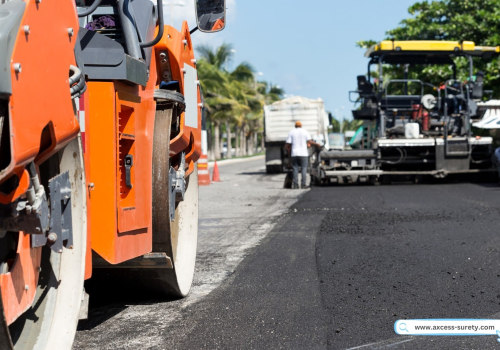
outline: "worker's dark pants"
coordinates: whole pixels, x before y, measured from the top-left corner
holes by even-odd
[[[299,167],[301,167],[301,183],[302,187],[306,186],[306,178],[308,163],[308,157],[292,157],[293,180],[293,187],[298,187],[298,177]]]
[[[493,156],[493,164],[496,166],[498,170],[499,180],[500,182],[500,148],[496,148],[496,149]]]

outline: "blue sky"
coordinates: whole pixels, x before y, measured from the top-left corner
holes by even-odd
[[[326,108],[338,118],[351,118],[351,104],[348,99],[348,91],[356,89],[356,75],[366,73],[367,60],[364,56],[364,50],[355,47],[356,41],[369,39],[380,40],[384,38],[386,31],[395,27],[403,19],[409,16],[406,9],[417,0],[311,0],[307,2],[294,0],[227,0],[227,25],[223,32],[210,34],[197,32],[192,36],[193,42],[207,44],[215,47],[224,42],[232,44],[235,51],[232,67],[245,60],[254,66],[256,71],[262,73],[257,79],[265,80],[284,88],[287,95],[297,95],[312,98],[322,98],[325,102]],[[165,8],[166,18],[175,21],[185,16],[188,10],[188,22],[191,27],[195,25],[194,16],[191,12],[193,0],[166,0]]]

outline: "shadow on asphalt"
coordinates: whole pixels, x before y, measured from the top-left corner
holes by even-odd
[[[89,302],[88,319],[79,321],[77,331],[90,330],[100,325],[125,310],[132,305],[149,305],[176,301],[178,298],[169,297],[148,288],[141,284],[136,282],[133,278],[125,278],[123,274],[119,273],[112,273],[94,270],[92,278],[85,282],[85,290],[90,296]]]
[[[496,175],[486,175],[468,174],[464,175],[453,174],[443,178],[435,178],[432,176],[391,176],[382,177],[376,185],[407,185],[412,184],[417,185],[421,184],[430,185],[465,184],[474,184],[482,187],[491,188],[492,190],[499,189],[500,191],[500,186]],[[368,182],[361,183],[353,182],[351,183],[330,183],[312,186],[315,187],[328,187],[371,186],[375,186]]]
[[[127,306],[123,305],[110,305],[105,308],[93,308],[89,305],[89,310],[88,319],[84,320],[80,320],[78,324],[77,331],[86,331],[91,330],[96,327],[108,320],[112,318],[127,308]]]

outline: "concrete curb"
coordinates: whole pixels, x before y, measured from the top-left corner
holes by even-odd
[[[262,159],[266,158],[265,157],[265,155],[256,155],[258,156],[254,156],[242,158],[229,159],[217,160],[217,163],[219,166],[227,164],[233,164],[238,163],[255,160]],[[209,161],[208,163],[210,167],[213,167],[214,163],[214,161]]]

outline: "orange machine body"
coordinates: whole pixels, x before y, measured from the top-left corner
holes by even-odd
[[[85,94],[85,143],[86,173],[90,200],[88,214],[90,240],[92,249],[100,256],[113,265],[152,252],[152,139],[156,106],[153,95],[160,83],[164,68],[158,60],[160,52],[168,52],[169,70],[172,80],[178,80],[182,93],[184,89],[184,65],[195,67],[193,50],[186,22],[180,32],[167,25],[162,39],[154,48],[149,73],[150,78],[146,86],[131,85],[120,82],[88,81],[88,90]],[[184,118],[185,112],[181,114],[180,131],[171,141],[171,158],[184,151],[186,157],[187,177],[194,169],[194,163],[201,155],[201,113],[199,89],[195,108],[198,114],[197,127],[185,126]],[[131,155],[133,160],[131,171],[131,188],[126,185],[124,160],[126,155]],[[87,259],[86,277],[90,276],[90,264]]]
[[[151,225],[152,182],[151,178],[152,154],[151,140],[154,125],[155,105],[153,98],[154,82],[150,81],[146,87],[128,85],[118,82],[89,82],[86,97],[89,106],[86,112],[86,127],[85,136],[88,152],[84,154],[88,160],[87,180],[90,185],[90,208],[89,212],[92,249],[110,263],[118,263],[150,252],[152,244]],[[131,179],[132,187],[127,187],[125,183],[125,170],[124,159],[125,155],[132,155]]]
[[[74,44],[78,30],[78,22],[75,5],[71,2],[50,1],[37,3],[25,0],[26,8],[17,37],[12,58],[11,70],[12,82],[12,94],[9,101],[9,117],[11,158],[8,166],[0,172],[0,184],[13,174],[21,175],[25,165],[35,159],[39,163],[60,149],[68,142],[76,136],[79,130],[79,125],[74,113],[69,86],[69,65],[75,65]],[[14,200],[21,194],[19,190],[15,195],[8,197],[9,193],[4,193],[1,198],[3,203]],[[53,17],[57,13],[57,20],[46,20]],[[47,38],[50,38],[50,45],[47,45]],[[19,71],[15,69],[17,64]]]
[[[33,160],[39,164],[59,150],[78,134],[79,128],[70,94],[69,77],[69,66],[75,65],[74,48],[74,41],[78,32],[78,20],[74,3],[70,1],[62,1],[50,0],[39,2],[25,0],[25,9],[14,47],[11,61],[12,94],[9,98],[8,113],[8,125],[10,132],[10,154],[2,154],[2,157],[10,157],[5,169],[0,169],[0,185],[15,176],[19,179],[17,187],[5,193],[0,193],[0,203],[7,204],[14,201],[27,191],[29,184],[29,176],[24,167]],[[9,272],[0,275],[0,288],[6,320],[9,324],[30,307],[35,294],[41,257],[41,248],[31,248],[31,236],[20,231],[15,258],[9,261]]]

